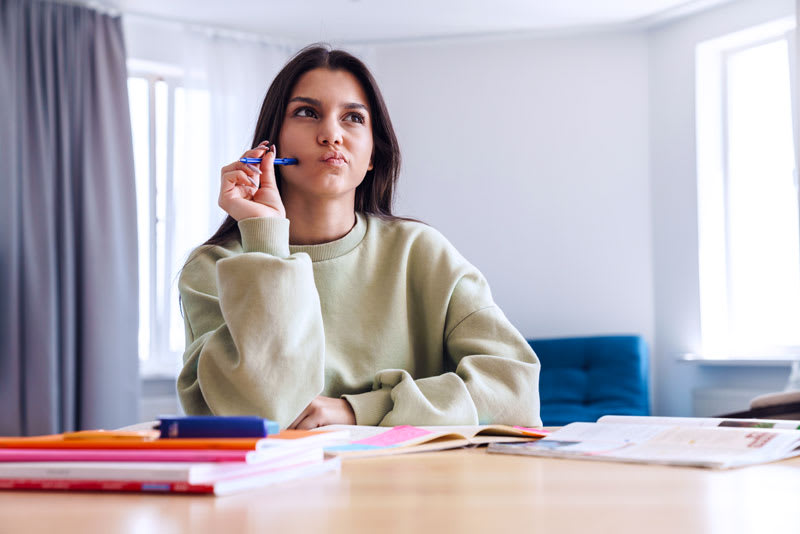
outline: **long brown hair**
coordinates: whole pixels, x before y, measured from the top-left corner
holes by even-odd
[[[367,95],[372,125],[374,151],[373,156],[373,169],[369,171],[355,192],[355,211],[388,219],[399,219],[393,213],[394,189],[398,179],[401,160],[399,147],[384,100],[374,78],[364,63],[346,51],[333,49],[321,44],[313,44],[299,51],[283,68],[272,82],[263,101],[252,142],[253,148],[263,140],[276,141],[279,137],[287,105],[296,84],[302,75],[309,71],[319,68],[347,71],[357,79]],[[219,245],[240,237],[237,221],[229,215],[214,234],[202,245]],[[280,169],[275,167],[277,187],[282,191],[282,180]]]

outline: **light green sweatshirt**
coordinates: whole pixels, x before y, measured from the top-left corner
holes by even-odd
[[[540,426],[538,388],[540,366],[534,352],[493,301],[488,284],[479,271],[466,261],[439,232],[419,222],[389,221],[357,213],[354,229],[337,241],[313,246],[289,246],[289,220],[278,218],[247,219],[239,222],[241,238],[225,246],[207,247],[184,267],[179,284],[185,321],[187,346],[177,388],[186,414],[252,414],[275,420],[286,428],[317,395],[345,398],[353,407],[358,425],[465,425],[499,423],[529,426]]]

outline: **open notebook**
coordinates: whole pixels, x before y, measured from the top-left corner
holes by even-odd
[[[343,425],[331,425],[318,428],[321,430],[347,430],[350,435],[350,443],[325,447],[325,453],[345,459],[450,449],[476,445],[528,441],[541,438],[549,433],[545,430],[515,426],[499,425],[453,426],[404,426],[386,427]]]

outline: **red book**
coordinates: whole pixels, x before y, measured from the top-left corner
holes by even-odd
[[[201,483],[193,483],[182,481],[172,481],[88,479],[32,478],[0,478],[0,490],[94,491],[203,494],[226,495],[259,488],[282,482],[329,473],[338,473],[341,465],[340,459],[333,458],[320,461],[312,461],[300,464],[275,468]]]

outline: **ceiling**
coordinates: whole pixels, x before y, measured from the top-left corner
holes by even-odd
[[[294,41],[368,42],[509,33],[544,32],[625,26],[644,27],[732,0],[404,0],[93,0],[93,5],[102,4],[122,13],[211,26],[216,28],[253,33]]]

